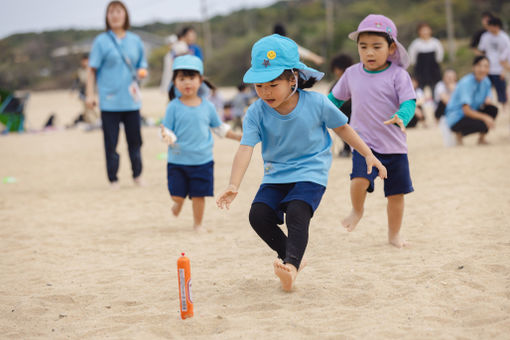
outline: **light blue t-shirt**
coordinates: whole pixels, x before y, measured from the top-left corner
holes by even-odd
[[[332,158],[331,149],[332,141],[327,128],[336,128],[347,123],[348,118],[323,95],[318,93],[299,90],[299,100],[293,111],[286,115],[280,114],[260,99],[250,106],[243,122],[243,135],[241,145],[254,146],[261,141],[262,145],[262,157],[264,161],[264,172],[263,183],[291,183],[303,181],[307,181],[326,186]]]
[[[478,82],[472,72],[462,78],[458,83],[445,109],[446,121],[451,128],[454,125],[464,117],[464,113],[461,107],[466,104],[475,110],[479,110],[482,105],[489,96],[490,98],[491,83],[488,77],[485,77],[482,81]]]
[[[168,162],[183,165],[199,165],[207,163],[213,160],[213,138],[210,128],[219,127],[222,123],[213,104],[209,101],[203,98],[201,104],[194,107],[184,105],[177,97],[168,104],[163,122],[163,125],[174,132],[177,137],[176,146],[172,148],[168,147]]]
[[[100,33],[94,40],[89,57],[89,66],[96,69],[97,84],[99,95],[99,106],[102,111],[128,111],[141,109],[141,101],[135,102],[129,91],[129,87],[133,81],[133,76],[131,71],[124,61],[112,38],[113,37],[129,59],[135,70],[142,68],[147,68],[147,63],[144,52],[143,44],[140,38],[135,34],[128,31],[121,40],[111,31]]]

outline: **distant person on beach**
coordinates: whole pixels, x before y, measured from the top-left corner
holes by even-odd
[[[324,58],[321,56],[299,45],[298,44],[298,49],[299,55],[301,59],[308,60],[318,65],[322,65],[324,62]],[[287,33],[284,25],[280,23],[278,23],[274,25],[273,33],[278,34],[282,36],[287,36]]]
[[[426,127],[426,121],[425,112],[423,107],[426,100],[425,95],[425,91],[418,86],[418,81],[415,77],[411,77],[412,82],[416,97],[416,106],[415,113],[413,117],[409,122],[405,128],[412,128],[417,127],[419,122],[423,127]]]
[[[349,38],[356,41],[361,62],[348,68],[328,97],[340,108],[347,99],[352,99],[351,125],[372,150],[374,154],[388,170],[388,177],[384,181],[384,193],[387,198],[388,232],[388,243],[400,248],[407,244],[400,234],[404,210],[404,195],[414,191],[410,175],[405,128],[414,115],[416,106],[416,97],[410,77],[406,70],[409,63],[409,58],[405,49],[397,40],[397,29],[392,20],[384,16],[371,14],[361,21],[356,31],[349,34]],[[352,211],[350,215],[341,222],[348,231],[353,231],[363,216],[367,192],[373,192],[375,179],[378,173],[376,169],[367,173],[366,162],[363,156],[355,150],[352,157],[351,190]]]
[[[83,107],[82,111],[78,116],[73,122],[73,123],[67,126],[67,128],[71,128],[83,124],[86,130],[90,130],[100,127],[99,115],[95,108],[89,108],[86,102],[86,91],[88,71],[88,67],[89,59],[88,54],[83,54],[80,60],[80,67],[77,69],[74,81],[71,89],[72,91],[77,90],[80,101],[83,103]]]
[[[478,48],[479,51],[483,52],[488,59],[490,64],[489,75],[489,79],[496,90],[498,102],[502,104],[504,108],[506,108],[507,98],[507,85],[506,80],[503,74],[504,72],[503,67],[501,63],[507,50],[510,49],[510,38],[502,29],[503,25],[501,19],[494,17],[488,21],[488,31],[482,34]]]
[[[488,58],[485,56],[475,56],[473,63],[473,72],[463,77],[458,83],[445,110],[447,123],[456,135],[458,145],[462,145],[464,136],[474,133],[479,133],[478,144],[487,144],[486,137],[488,131],[494,127],[494,122],[499,110],[492,103],[490,99],[491,85],[490,81],[488,77],[490,67]]]
[[[442,81],[437,83],[434,89],[434,99],[436,106],[435,113],[435,117],[437,121],[444,116],[446,106],[448,103],[456,87],[457,81],[457,75],[454,69],[446,69],[443,75]]]
[[[231,102],[231,112],[233,123],[232,130],[238,130],[236,129],[242,130],[242,121],[244,117],[246,108],[249,106],[252,96],[249,88],[244,83],[238,85],[237,88],[238,92],[234,97]]]
[[[492,13],[486,11],[481,14],[481,19],[482,29],[478,30],[473,36],[470,45],[471,49],[477,53],[478,51],[478,47],[481,37],[488,29],[488,24],[489,20],[493,17]]]
[[[119,155],[116,151],[119,133],[120,123],[123,123],[131,162],[132,174],[135,184],[141,185],[142,162],[141,151],[142,142],[140,109],[141,105],[140,89],[138,83],[140,79],[145,77],[147,73],[147,64],[141,39],[136,35],[129,31],[130,23],[127,9],[121,1],[111,1],[108,5],[106,11],[106,31],[98,35],[95,39],[90,54],[89,69],[87,77],[86,100],[87,106],[92,109],[95,105],[94,90],[97,79],[97,86],[99,94],[99,105],[101,112],[102,125],[106,158],[107,175],[112,188],[119,188],[117,173],[119,168]]]
[[[241,135],[230,130],[229,125],[222,123],[213,104],[204,97],[199,96],[198,91],[203,81],[203,65],[201,60],[195,56],[188,55],[176,58],[173,64],[173,82],[181,95],[175,98],[168,104],[161,129],[162,140],[168,145],[168,160],[167,167],[168,189],[174,204],[172,208],[173,215],[177,217],[180,213],[187,196],[192,200],[193,218],[193,228],[197,231],[203,231],[203,219],[205,207],[205,197],[213,195],[214,166],[213,157],[213,140],[211,129],[221,137],[225,137],[236,140],[241,140]]]
[[[386,177],[386,170],[361,139],[347,123],[347,117],[320,93],[302,90],[310,87],[325,75],[300,63],[297,43],[276,33],[258,40],[252,47],[251,68],[244,74],[243,83],[254,84],[259,99],[250,106],[243,122],[243,137],[233,162],[229,185],[217,199],[218,208],[228,208],[236,197],[242,180],[250,162],[255,145],[261,142],[262,157],[264,162],[264,178],[250,208],[249,220],[253,229],[266,244],[278,254],[273,264],[274,273],[279,277],[283,291],[291,291],[298,273],[306,264],[302,261],[307,245],[310,221],[321,200],[326,187],[332,159],[331,149],[332,141],[327,128],[331,129],[366,157],[366,166],[370,173],[374,165],[382,178]],[[278,225],[284,223],[284,214],[288,232],[287,236]]]
[[[335,85],[341,77],[342,77],[348,67],[350,67],[353,63],[353,59],[349,55],[343,54],[339,54],[332,59],[330,65],[330,69],[335,77]],[[351,100],[347,100],[340,109],[347,116],[349,120],[351,115],[352,105]],[[349,144],[343,141],[343,149],[339,151],[339,157],[350,157],[351,153],[351,149]],[[334,86],[334,85],[329,90],[330,93]]]
[[[163,61],[162,78],[161,76],[160,91],[163,93],[168,94],[171,85],[172,73],[172,67],[174,59],[181,55],[191,54],[189,47],[186,42],[181,40],[177,40],[177,36],[174,35],[167,37],[168,51],[165,55]]]
[[[188,46],[190,50],[191,54],[196,56],[203,60],[203,53],[201,48],[196,44],[197,38],[197,34],[195,29],[191,26],[187,26],[183,28],[182,28],[178,36],[179,41],[181,41],[185,42]]]
[[[441,78],[441,73],[440,64],[443,60],[444,50],[439,40],[433,37],[432,36],[432,30],[429,24],[425,23],[420,23],[417,28],[418,36],[411,44],[408,49],[410,60],[410,64],[414,66],[414,75],[418,82],[418,87],[422,89],[429,86],[431,91],[433,91],[435,85]]]

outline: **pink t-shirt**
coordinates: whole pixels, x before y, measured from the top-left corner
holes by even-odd
[[[399,127],[393,124],[384,125],[384,121],[390,119],[399,109],[401,103],[416,98],[410,77],[405,69],[392,63],[386,70],[376,73],[365,71],[362,64],[358,63],[348,68],[332,90],[333,97],[344,101],[352,99],[352,113],[349,123],[371,149],[382,154],[407,154],[406,134],[401,131]]]

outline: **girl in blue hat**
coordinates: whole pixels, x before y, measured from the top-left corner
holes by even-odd
[[[168,144],[168,162],[167,166],[168,188],[173,202],[172,213],[178,217],[185,199],[188,195],[192,202],[195,231],[201,231],[205,205],[205,196],[213,196],[213,140],[211,129],[220,136],[237,140],[241,140],[241,135],[230,130],[228,124],[222,124],[213,104],[206,99],[198,95],[198,91],[203,81],[203,65],[201,59],[195,56],[187,55],[176,58],[173,65],[173,83],[180,93],[180,97],[174,99],[168,104],[161,129],[162,140]]]
[[[322,78],[324,74],[308,67],[299,61],[298,47],[295,42],[288,38],[275,34],[259,39],[252,48],[252,65],[243,78],[245,83],[254,83],[257,94],[260,98],[249,107],[243,123],[243,135],[240,146],[235,156],[229,185],[216,201],[220,208],[228,208],[236,196],[243,177],[250,162],[254,147],[257,143],[262,142],[262,155],[264,162],[264,175],[262,183],[253,201],[249,215],[250,223],[255,231],[277,254],[279,259],[275,260],[273,265],[275,274],[279,277],[283,289],[288,292],[292,289],[298,270],[303,267],[302,259],[307,245],[309,222],[318,206],[326,187],[332,157],[331,150],[332,141],[327,129],[331,128],[343,139],[365,156],[368,170],[374,166],[380,171],[379,177],[386,178],[386,169],[374,156],[368,147],[347,123],[347,117],[330,102],[325,95],[314,92],[302,91]],[[278,225],[284,223],[284,213],[289,235],[285,235]]]

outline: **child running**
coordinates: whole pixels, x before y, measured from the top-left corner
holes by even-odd
[[[291,39],[275,34],[263,38],[254,44],[251,55],[251,67],[244,76],[244,83],[254,83],[257,94],[260,98],[250,106],[243,122],[243,138],[234,159],[229,185],[216,201],[220,208],[228,208],[237,195],[241,182],[250,162],[254,147],[257,143],[262,142],[262,157],[264,161],[264,175],[262,183],[253,201],[248,219],[255,232],[277,253],[278,259],[273,264],[275,274],[279,277],[283,290],[291,291],[298,272],[303,266],[302,259],[307,245],[309,224],[326,188],[328,174],[332,159],[331,147],[332,141],[327,128],[331,129],[366,157],[367,168],[370,173],[375,165],[381,178],[386,177],[386,169],[374,156],[368,147],[347,123],[347,117],[319,93],[303,91],[322,78],[324,74],[308,67],[299,61],[298,46]],[[284,212],[288,236],[277,226],[284,223]]]
[[[197,94],[203,80],[203,65],[201,60],[195,56],[187,55],[176,58],[173,65],[173,82],[180,93],[180,97],[174,99],[167,106],[165,117],[161,126],[161,134],[163,141],[168,144],[168,162],[167,166],[168,188],[173,202],[172,213],[178,217],[185,199],[188,195],[192,201],[194,227],[195,231],[203,231],[202,224],[205,206],[205,196],[213,196],[213,140],[210,128],[220,136],[237,140],[241,140],[241,135],[230,130],[228,124],[222,124],[212,103]]]
[[[416,108],[416,98],[410,77],[406,70],[409,60],[406,50],[397,40],[397,29],[393,22],[385,16],[371,14],[360,23],[357,30],[349,34],[349,38],[357,42],[361,62],[347,69],[328,97],[339,107],[348,99],[352,99],[352,111],[351,122],[352,126],[388,170],[388,177],[384,182],[384,191],[387,198],[388,232],[389,243],[400,248],[406,244],[400,235],[404,209],[404,195],[413,191],[409,168],[405,128],[413,116]],[[374,191],[374,180],[377,175],[377,170],[367,173],[363,156],[355,150],[353,156],[353,167],[351,175],[351,190],[352,213],[341,222],[348,231],[353,231],[363,215],[366,192]]]

